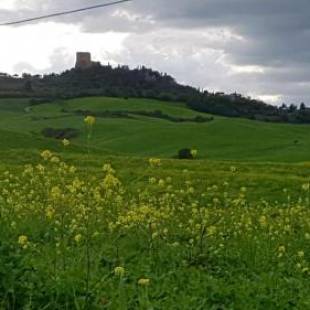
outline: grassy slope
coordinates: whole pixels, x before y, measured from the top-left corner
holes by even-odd
[[[92,144],[94,148],[122,155],[173,157],[180,148],[187,147],[193,147],[198,149],[201,158],[221,160],[272,161],[290,162],[303,161],[308,161],[310,157],[309,151],[310,145],[309,126],[303,125],[278,124],[259,122],[249,120],[218,117],[212,122],[200,124],[196,123],[175,123],[164,120],[135,116],[135,119],[98,119]],[[1,99],[0,104],[0,125],[1,135],[0,140],[2,148],[32,148],[36,146],[40,148],[50,145],[55,146],[58,142],[45,140],[40,137],[40,131],[46,127],[62,128],[67,127],[73,127],[83,130],[83,124],[82,117],[74,115],[73,111],[79,109],[95,111],[116,110],[147,110],[151,111],[158,110],[173,116],[194,117],[200,113],[187,109],[183,104],[172,104],[151,100],[100,98],[85,98],[50,104],[44,104],[27,109],[25,101],[21,100],[11,100]],[[75,142],[76,145],[84,144],[84,138],[82,134]],[[295,140],[299,141],[298,145],[293,144]],[[69,112],[64,113],[63,109]]]
[[[117,174],[124,185],[130,189],[144,188],[150,176],[163,179],[171,176],[174,184],[182,183],[186,180],[190,180],[197,193],[208,193],[207,185],[222,184],[226,181],[230,182],[227,192],[236,194],[242,186],[246,186],[249,199],[254,205],[261,199],[287,201],[289,195],[294,199],[300,195],[302,184],[309,181],[310,163],[278,163],[277,160],[285,162],[308,161],[308,152],[310,144],[308,136],[309,126],[278,125],[237,119],[228,119],[216,117],[214,122],[203,124],[188,123],[180,124],[156,119],[140,118],[136,120],[116,119],[97,119],[94,133],[93,148],[89,157],[85,156],[85,142],[83,137],[78,138],[68,149],[63,150],[59,141],[42,138],[40,134],[41,129],[48,126],[61,128],[68,127],[83,128],[83,119],[70,113],[62,113],[62,109],[73,110],[78,109],[99,110],[115,109],[134,110],[159,109],[170,115],[191,117],[197,114],[181,105],[170,106],[166,104],[146,101],[128,101],[112,99],[93,98],[75,100],[55,105],[48,104],[33,107],[31,112],[26,112],[27,105],[21,101],[16,101],[13,109],[12,102],[0,101],[0,173],[5,169],[15,172],[21,171],[20,165],[39,161],[38,150],[47,148],[59,151],[68,162],[76,164],[80,169],[87,169],[88,173],[100,175],[103,163],[111,163],[116,170]],[[190,299],[189,304],[196,302],[197,296],[204,296],[207,290],[223,303],[223,296],[228,296],[232,303],[239,297],[246,306],[245,298],[250,298],[254,305],[257,299],[271,302],[270,296],[282,300],[281,294],[289,294],[284,289],[286,282],[292,293],[300,297],[298,289],[302,287],[305,295],[307,288],[305,279],[299,282],[285,275],[285,281],[274,276],[273,266],[268,266],[268,272],[253,269],[255,273],[255,279],[247,272],[252,269],[252,265],[247,269],[241,269],[243,260],[230,260],[225,258],[222,265],[217,259],[214,264],[227,276],[215,276],[205,278],[200,275],[208,275],[210,271],[204,272],[197,268],[178,269],[173,278],[169,272],[154,289],[159,288],[160,296],[164,288],[169,294],[166,300],[177,298],[173,303],[182,305]],[[150,169],[147,158],[142,158],[141,155],[155,155],[172,157],[179,147],[194,146],[198,148],[201,158],[205,156],[211,160],[184,161],[165,159],[160,167]],[[132,267],[129,272],[141,273],[141,261],[136,265],[137,271]],[[130,254],[135,248],[133,244],[126,244]],[[237,166],[237,172],[233,175],[230,169],[232,165]],[[171,289],[178,286],[181,297]],[[241,242],[238,244],[246,249],[251,247]],[[156,269],[155,275],[163,273],[162,269]],[[293,141],[299,138],[300,144],[295,146]],[[214,289],[210,284],[210,278],[216,285]],[[276,285],[280,290],[271,291]],[[258,290],[258,298],[252,294]],[[234,277],[232,271],[237,272],[238,276]],[[186,289],[186,294],[182,293],[181,288]],[[288,194],[282,190],[288,188]],[[231,296],[230,291],[237,291]],[[171,258],[168,263],[173,266]],[[177,285],[172,281],[175,277]]]
[[[130,182],[140,178],[144,175],[147,168],[146,160],[139,157],[150,156],[173,157],[181,147],[196,147],[199,151],[200,159],[209,159],[192,162],[167,160],[166,164],[158,170],[158,176],[172,176],[179,179],[183,169],[187,169],[194,179],[205,179],[219,183],[225,181],[232,165],[237,166],[240,171],[234,182],[234,187],[237,191],[241,186],[248,186],[252,198],[270,198],[281,199],[283,188],[300,189],[300,185],[308,180],[310,169],[310,142],[308,126],[263,123],[247,120],[216,117],[213,122],[203,124],[189,123],[175,123],[163,120],[138,117],[134,120],[122,119],[97,119],[92,145],[92,157],[90,166],[99,167],[108,159],[121,175],[122,179]],[[129,100],[105,98],[86,98],[32,107],[30,113],[25,100],[0,100],[0,162],[13,167],[38,160],[38,152],[43,149],[48,149],[63,152],[61,142],[51,139],[44,139],[39,132],[46,127],[62,128],[67,127],[79,128],[83,132],[83,118],[75,115],[71,111],[82,109],[95,111],[110,110],[160,110],[170,115],[188,117],[198,115],[181,104],[171,104],[149,100]],[[65,157],[79,166],[87,166],[86,159],[85,138],[83,134],[64,152]],[[299,139],[299,144],[294,144],[295,139]],[[63,113],[63,108],[70,112]]]

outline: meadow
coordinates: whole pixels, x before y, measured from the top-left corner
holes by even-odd
[[[43,139],[41,132],[44,128],[74,128],[82,132],[74,141],[75,148],[85,147],[85,135],[83,135],[83,116],[75,113],[79,110],[95,113],[105,111],[127,111],[132,113],[132,118],[121,118],[97,117],[96,128],[92,137],[91,146],[94,152],[98,153],[124,156],[172,158],[177,155],[178,150],[185,147],[199,149],[199,159],[217,160],[280,162],[302,162],[309,161],[309,151],[310,146],[309,125],[278,124],[235,118],[225,118],[215,115],[213,121],[202,123],[190,122],[176,123],[162,119],[146,117],[133,114],[137,111],[160,111],[171,116],[192,118],[207,115],[190,110],[182,103],[170,103],[145,99],[127,99],[94,97],[68,100],[29,106],[28,99],[0,99],[0,141],[3,149],[40,150],[48,147],[58,151],[60,150],[56,141]]]
[[[29,106],[28,99],[0,100],[0,159],[0,309],[310,309],[309,262],[310,256],[310,171],[308,126],[264,123],[247,120],[216,117],[212,121],[204,123],[187,122],[177,123],[166,120],[141,116],[134,112],[160,110],[172,116],[192,118],[200,114],[189,110],[184,105],[147,100],[104,98],[84,98]],[[81,134],[70,141],[44,138],[40,132],[47,128],[76,128]],[[76,114],[77,110],[86,110],[94,114],[104,111],[131,111],[132,118],[86,117]],[[199,150],[195,160],[179,160],[175,158],[178,149],[185,147]]]

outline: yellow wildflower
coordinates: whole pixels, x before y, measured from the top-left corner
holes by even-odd
[[[70,145],[70,141],[68,139],[64,139],[63,138],[62,143],[64,146],[65,147],[69,146]]]
[[[41,153],[41,157],[45,160],[46,160],[50,159],[53,155],[52,152],[48,151],[50,150],[46,150]]]
[[[52,207],[48,207],[46,210],[46,214],[47,218],[52,219],[55,213],[55,211]]]
[[[230,169],[231,172],[234,173],[238,170],[237,169],[235,166],[231,166]]]
[[[279,246],[278,251],[278,252],[283,253],[287,252],[286,251],[286,250],[285,246],[281,245],[283,246]]]
[[[24,235],[20,235],[22,236],[19,236],[18,240],[18,244],[24,248],[24,249],[27,248],[28,244],[28,237]]]
[[[53,186],[55,187],[52,187],[50,194],[52,199],[58,199],[60,198],[62,193],[61,189],[57,186]]]
[[[215,234],[217,229],[216,228],[215,226],[211,226],[207,228],[207,232],[209,236],[214,235]]]
[[[77,169],[75,168],[77,167],[71,166],[69,169],[70,174],[71,173],[75,173]]]
[[[60,159],[58,157],[54,156],[53,156],[50,161],[53,163],[59,163],[60,161]]]
[[[298,254],[297,252],[298,257],[303,258],[304,256],[304,251],[298,251]]]
[[[199,152],[195,149],[192,149],[191,152],[192,157],[195,158],[197,157],[198,153]]]
[[[161,160],[156,158],[150,158],[149,161],[150,166],[153,167],[157,167],[161,165]]]
[[[149,179],[149,183],[151,184],[155,184],[156,182],[156,178],[152,177]]]
[[[164,187],[165,185],[165,184],[164,180],[160,179],[158,183],[158,184],[160,187]]]
[[[140,280],[139,278],[138,284],[141,286],[146,287],[150,285],[150,279],[145,278],[141,278]]]
[[[266,226],[267,224],[267,220],[266,216],[262,216],[259,218],[259,222],[261,226]]]
[[[104,172],[112,174],[116,172],[115,171],[110,164],[106,164],[103,166],[103,170]]]
[[[85,124],[91,127],[95,124],[96,120],[94,116],[87,116],[84,120]]]
[[[109,189],[117,187],[121,185],[120,181],[114,176],[111,174],[107,174],[103,182],[103,184],[104,188]]]
[[[96,238],[101,234],[97,231],[95,231],[92,236],[94,238]]]
[[[43,166],[40,164],[39,163],[36,167],[37,170],[41,172],[43,172],[45,170],[44,166]]]
[[[83,235],[79,234],[75,236],[74,239],[76,243],[80,243],[81,239],[82,241],[82,236]]]
[[[120,278],[124,276],[125,272],[125,269],[124,268],[119,266],[120,267],[116,267],[114,270],[114,274],[118,277],[120,277]]]

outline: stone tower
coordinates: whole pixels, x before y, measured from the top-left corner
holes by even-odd
[[[91,67],[93,63],[92,64],[91,58],[91,54],[88,52],[77,52],[76,57],[76,63],[75,68],[78,69],[86,69]]]

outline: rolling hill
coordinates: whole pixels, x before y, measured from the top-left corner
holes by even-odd
[[[97,120],[91,143],[92,151],[104,154],[126,155],[147,157],[152,156],[167,158],[173,158],[181,148],[188,147],[198,149],[200,159],[250,161],[268,161],[289,162],[308,161],[310,157],[309,151],[310,145],[309,126],[303,125],[281,124],[262,122],[237,118],[228,118],[216,116],[207,121],[201,122],[194,121],[198,116],[204,118],[211,115],[197,112],[187,108],[185,104],[160,101],[148,99],[124,99],[104,97],[88,97],[68,100],[60,100],[50,103],[31,105],[28,99],[0,99],[0,141],[2,151],[15,149],[20,150],[26,149],[31,150],[47,148],[59,150],[62,144],[55,139],[45,138],[42,134],[43,128],[51,128],[58,129],[71,128],[79,130],[79,135],[72,140],[74,152],[82,152],[85,145],[85,139],[83,119],[83,113],[97,115]],[[183,121],[173,121],[179,118]],[[159,111],[163,117],[157,115]]]

